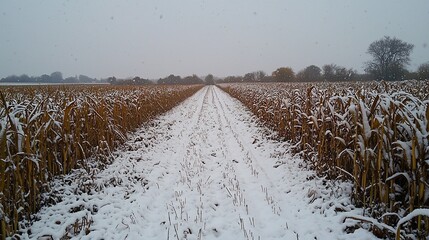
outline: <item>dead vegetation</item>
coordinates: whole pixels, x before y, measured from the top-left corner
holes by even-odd
[[[422,239],[429,236],[429,219],[427,211],[429,204],[429,183],[428,179],[429,163],[429,81],[407,81],[403,82],[336,83],[242,84],[222,84],[221,88],[244,104],[267,125],[278,132],[280,137],[291,142],[294,152],[302,154],[304,158],[318,173],[331,179],[342,178],[354,181],[353,199],[355,204],[365,210],[365,215],[373,219],[373,229],[378,229],[377,234],[383,237],[396,236],[396,238],[414,236]],[[415,216],[404,221],[407,215]],[[387,226],[380,230],[379,226]],[[367,218],[364,222],[369,222]]]
[[[153,86],[141,87],[119,86],[48,86],[26,87],[6,87],[0,89],[0,239],[10,236],[19,229],[19,221],[23,219],[31,219],[31,214],[38,210],[42,204],[41,193],[48,191],[48,183],[54,176],[67,173],[77,167],[87,167],[84,159],[95,156],[101,163],[107,163],[111,151],[126,140],[126,134],[156,116],[167,111],[197,91],[202,86]],[[90,228],[91,219],[83,219],[70,228],[70,233]]]

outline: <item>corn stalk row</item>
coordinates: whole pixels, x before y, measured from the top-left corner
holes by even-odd
[[[111,151],[125,141],[127,132],[131,131],[157,115],[167,111],[197,91],[202,86],[158,86],[136,87],[86,86],[50,86],[51,87],[30,87],[0,88],[0,239],[10,236],[19,229],[19,221],[25,219],[31,220],[31,214],[38,210],[43,204],[41,194],[47,191],[49,181],[54,177],[61,174],[65,174],[77,167],[85,167],[85,159],[96,156],[101,161],[107,162]]]
[[[303,83],[275,84],[220,84],[222,89],[242,102],[265,124],[278,133],[279,137],[290,141],[294,152],[302,155],[306,162],[320,174],[331,179],[344,178],[354,182],[353,198],[355,205],[365,209],[365,215],[376,219],[384,224],[395,227],[408,213],[429,207],[429,183],[428,179],[429,153],[429,96],[429,81],[410,81],[397,83],[321,83],[307,84]],[[396,236],[409,234],[423,238],[429,235],[429,218],[423,214],[401,224],[402,230]],[[372,231],[382,237],[389,236],[388,229],[377,229],[374,225]]]

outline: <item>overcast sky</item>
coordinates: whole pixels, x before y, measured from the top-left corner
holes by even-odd
[[[216,76],[240,75],[261,69],[269,74],[278,67],[291,66],[296,72],[311,64],[319,65],[334,63],[363,72],[364,62],[371,58],[366,52],[370,43],[385,36],[392,36],[415,45],[409,69],[414,70],[422,63],[429,61],[429,0],[304,0],[297,1],[277,0],[182,0],[178,1],[146,0],[123,1],[111,0],[72,0],[68,1],[52,0],[28,0],[24,1],[0,0],[0,77],[25,74],[32,76],[61,71],[65,77],[80,74],[101,78],[110,76],[123,77],[139,76],[154,79],[172,74],[184,76],[194,74],[202,76],[212,73]]]

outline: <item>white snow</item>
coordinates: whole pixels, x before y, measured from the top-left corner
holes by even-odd
[[[397,224],[396,231],[398,231],[398,230],[401,226],[403,224],[418,216],[429,216],[429,209],[425,209],[419,208],[417,209],[415,209],[407,215],[401,219],[399,221]]]
[[[287,143],[275,141],[273,133],[258,125],[256,119],[242,104],[214,86],[204,88],[175,108],[134,133],[123,149],[114,152],[115,161],[104,170],[91,169],[92,176],[82,170],[78,170],[55,183],[55,193],[63,200],[54,205],[43,208],[36,216],[37,220],[20,235],[22,239],[36,239],[41,237],[58,239],[67,234],[74,239],[298,239],[376,239],[373,235],[361,228],[349,235],[343,230],[348,226],[353,226],[357,221],[348,218],[344,223],[345,216],[361,215],[362,210],[354,207],[350,202],[351,183],[335,182],[316,177],[312,171],[303,168],[304,162],[298,157],[290,157]],[[72,224],[86,222],[74,229]]]

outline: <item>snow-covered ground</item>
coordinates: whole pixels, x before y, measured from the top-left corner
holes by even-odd
[[[360,215],[361,210],[352,206],[348,195],[351,190],[350,183],[331,182],[314,176],[313,172],[302,168],[302,160],[287,153],[288,144],[271,140],[272,134],[265,128],[258,125],[257,121],[243,105],[215,86],[204,88],[175,108],[133,134],[122,150],[116,150],[114,163],[102,171],[93,170],[91,177],[82,171],[78,171],[55,183],[56,194],[63,201],[42,209],[36,216],[38,220],[20,237],[31,238],[58,239],[66,235],[78,239],[271,239],[375,239],[373,235],[362,229],[357,230],[352,234],[347,234],[344,229],[353,222],[349,219],[344,224],[344,215]]]

